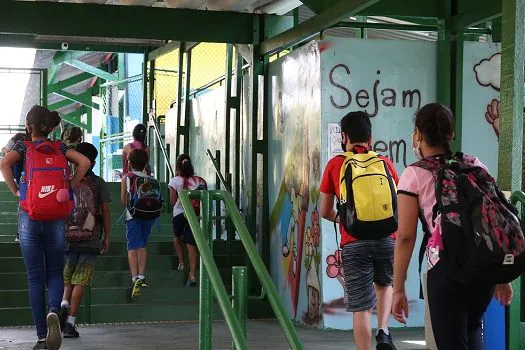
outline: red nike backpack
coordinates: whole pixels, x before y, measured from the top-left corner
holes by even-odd
[[[46,141],[39,143],[34,143],[30,141],[23,141],[26,147],[25,162],[25,175],[20,185],[20,204],[22,209],[27,212],[31,219],[37,221],[46,221],[63,220],[67,219],[74,205],[73,198],[70,186],[70,176],[68,163],[64,155],[60,150],[61,142],[56,142]]]

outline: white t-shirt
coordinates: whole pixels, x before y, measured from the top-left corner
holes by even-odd
[[[207,189],[207,185],[206,181],[202,178],[198,176],[194,176],[189,178],[185,178],[181,176],[175,176],[168,184],[169,188],[174,190],[178,193],[183,190],[188,190]],[[183,213],[183,208],[179,197],[173,209],[173,217],[174,217]]]

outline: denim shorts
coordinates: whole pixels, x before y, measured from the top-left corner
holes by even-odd
[[[184,243],[196,246],[196,243],[190,227],[186,218],[183,213],[182,213],[172,218],[174,237],[181,238]]]
[[[132,250],[143,248],[147,247],[148,240],[152,230],[153,225],[156,220],[147,220],[131,219],[126,221],[126,227],[127,249]]]

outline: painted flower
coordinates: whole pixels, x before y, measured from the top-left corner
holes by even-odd
[[[342,257],[341,252],[343,252],[339,249],[337,250],[336,250],[334,254],[328,256],[326,259],[327,266],[326,271],[327,275],[331,278],[335,278],[338,276],[343,276]]]
[[[318,247],[320,244],[320,228],[319,217],[319,213],[316,208],[312,214],[312,236],[313,244]]]
[[[312,256],[313,255],[313,251],[312,236],[310,227],[309,226],[306,230],[306,237],[305,242],[306,246],[306,250],[305,254],[308,256]]]

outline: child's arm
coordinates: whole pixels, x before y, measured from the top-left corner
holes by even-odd
[[[122,204],[126,205],[127,203],[127,176],[123,176],[122,178],[121,185],[121,194],[120,199]]]
[[[110,211],[109,204],[108,202],[105,202],[101,204],[102,216],[103,222],[104,238],[102,246],[101,254],[103,254],[107,252],[109,248],[110,239],[111,221],[111,215]]]
[[[90,169],[91,167],[91,161],[86,157],[82,154],[70,148],[65,154],[66,159],[70,162],[77,165],[74,175],[71,181],[71,186],[74,186],[80,182],[81,180]]]
[[[14,195],[18,195],[18,188],[14,180],[14,175],[12,169],[13,165],[20,160],[20,156],[18,152],[14,151],[10,151],[12,152],[7,153],[4,158],[0,162],[0,170],[5,180],[6,184]]]
[[[170,203],[171,205],[175,205],[177,203],[178,199],[178,193],[175,189],[170,186],[169,189],[169,197]]]

